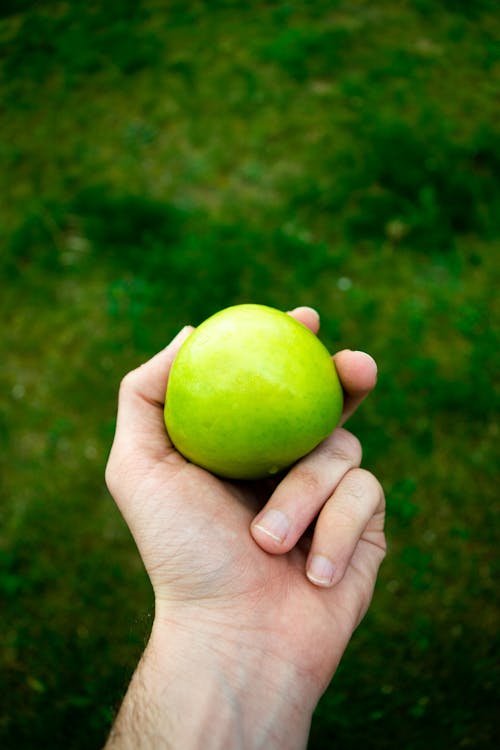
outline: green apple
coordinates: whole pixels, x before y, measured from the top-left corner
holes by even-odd
[[[343,393],[332,358],[325,347],[309,329],[287,314],[270,307],[254,304],[242,304],[222,310],[199,325],[181,346],[170,371],[165,402],[165,423],[170,438],[179,452],[192,462],[222,477],[237,479],[255,479],[270,476],[289,466],[316,447],[337,425],[342,411]]]

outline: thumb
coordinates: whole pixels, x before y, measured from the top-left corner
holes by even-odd
[[[116,453],[123,457],[127,455],[135,458],[157,460],[169,453],[176,453],[166,431],[163,416],[164,402],[168,377],[172,365],[179,348],[193,330],[193,326],[185,326],[167,347],[147,362],[127,374],[120,384],[116,430],[110,458]]]

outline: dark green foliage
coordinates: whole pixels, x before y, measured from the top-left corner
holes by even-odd
[[[131,74],[147,65],[156,63],[161,41],[155,36],[143,31],[141,24],[145,16],[142,2],[89,3],[82,7],[69,4],[58,13],[49,3],[34,6],[34,12],[25,15],[18,30],[8,41],[3,71],[6,78],[17,78],[40,82],[50,75],[64,70],[69,82],[73,82],[85,75],[94,73],[104,67],[115,67],[125,74]]]
[[[49,206],[41,205],[27,213],[24,219],[16,229],[12,232],[4,257],[7,272],[20,274],[27,265],[33,265],[47,271],[55,271],[60,267],[59,259],[57,237],[60,231],[60,227],[52,215]]]
[[[498,159],[500,135],[487,126],[478,131],[466,145],[457,143],[453,135],[436,125],[437,113],[427,113],[428,124],[419,122],[411,124],[394,117],[384,120],[372,119],[361,123],[359,135],[360,152],[354,157],[351,151],[328,154],[332,180],[323,186],[306,187],[306,194],[299,193],[293,200],[295,206],[312,205],[344,217],[346,235],[352,240],[374,239],[391,241],[432,253],[451,249],[459,235],[473,233],[489,235],[497,232],[500,213],[500,173]]]
[[[166,257],[170,251],[174,252],[182,233],[182,212],[169,205],[150,199],[145,196],[130,194],[114,195],[112,188],[104,186],[95,186],[79,192],[72,205],[72,211],[80,218],[84,234],[91,243],[98,256],[108,256],[114,261],[121,262],[133,272],[152,277],[162,268]]]
[[[321,336],[330,349],[366,349],[380,365],[378,387],[348,425],[363,441],[365,466],[378,474],[387,492],[389,550],[369,615],[353,639],[339,671],[320,704],[313,723],[310,748],[490,748],[495,746],[498,628],[498,473],[496,468],[498,393],[498,252],[500,204],[499,19],[493,2],[260,2],[82,2],[4,2],[0,11],[2,130],[0,141],[2,361],[0,372],[0,609],[2,613],[0,746],[9,750],[39,747],[78,749],[101,746],[150,629],[152,594],[127,529],[103,486],[103,471],[113,434],[118,382],[124,373],[163,347],[179,329],[233,303],[254,301],[289,309],[297,304],[315,304],[322,316]]]
[[[262,56],[264,60],[275,63],[281,67],[291,76],[299,82],[303,82],[312,75],[323,76],[330,76],[338,70],[341,59],[349,37],[347,30],[342,28],[338,29],[333,28],[325,31],[290,26],[265,46],[262,50]]]

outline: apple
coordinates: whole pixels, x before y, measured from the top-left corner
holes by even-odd
[[[190,461],[222,477],[236,479],[257,479],[271,476],[288,467],[316,447],[337,425],[343,408],[343,394],[332,357],[316,336],[304,325],[282,311],[258,304],[241,304],[224,309],[207,319],[194,330],[182,345],[171,368],[165,400],[165,423],[169,437],[178,451]]]

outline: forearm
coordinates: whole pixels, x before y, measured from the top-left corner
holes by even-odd
[[[314,701],[308,696],[304,701],[297,697],[302,694],[293,665],[274,661],[255,649],[247,650],[237,638],[228,638],[227,631],[193,634],[191,630],[155,623],[150,641],[133,678],[105,750],[157,750],[161,749],[246,750],[297,750],[306,747]]]

